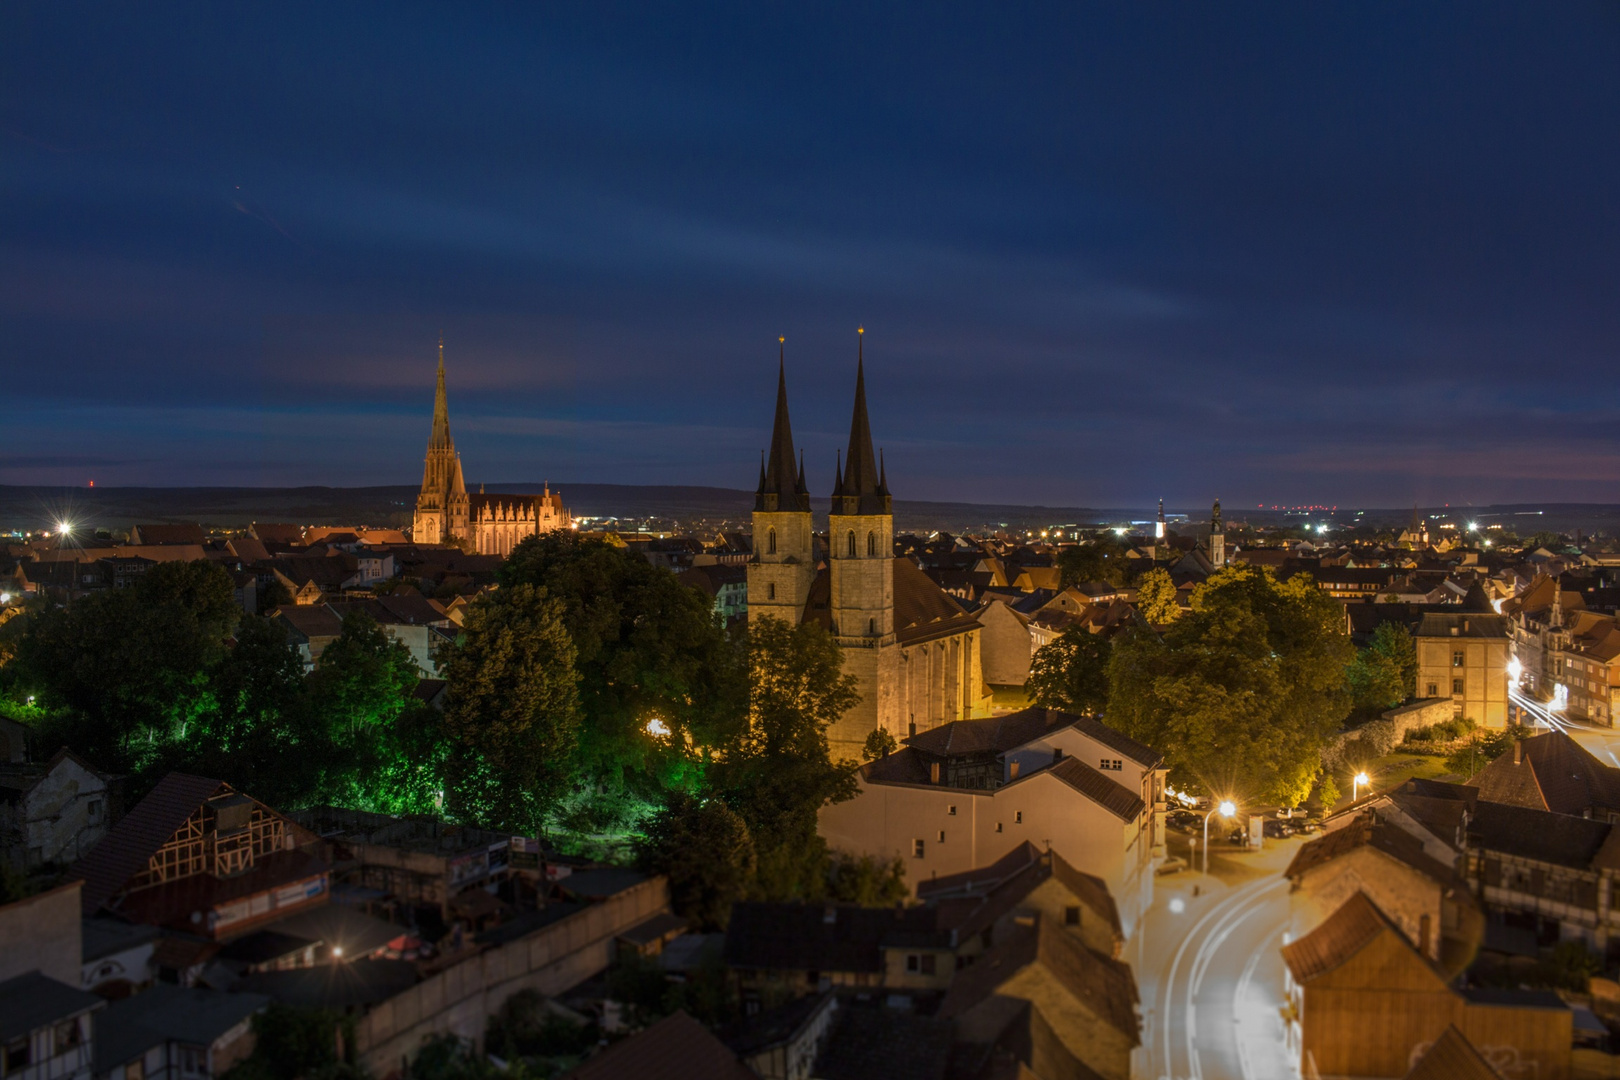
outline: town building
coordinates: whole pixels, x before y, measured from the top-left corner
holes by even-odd
[[[96,1014],[106,1006],[104,1000],[79,988],[81,945],[77,881],[0,906],[0,1075],[10,1080],[90,1080],[93,1074]]]
[[[762,463],[753,516],[754,556],[748,567],[749,620],[772,617],[793,623],[814,622],[829,631],[844,654],[844,671],[856,678],[860,699],[827,733],[835,757],[860,757],[868,735],[880,729],[897,738],[990,711],[978,653],[980,624],[909,559],[895,556],[892,505],[884,468],[874,449],[867,408],[863,355],[859,357],[847,461],[841,454],[835,476],[826,552],[821,550],[813,534],[811,508],[802,459],[797,460],[790,425],[784,367],[780,362],[776,409],[770,448]]]
[[[951,723],[906,739],[903,748],[859,768],[855,798],[822,808],[817,828],[832,848],[882,859],[902,858],[913,890],[922,890],[930,880],[963,873],[996,861],[1028,842],[1041,843],[1077,869],[1101,879],[1117,902],[1127,934],[1151,898],[1153,858],[1162,851],[1165,777],[1162,755],[1092,719],[1039,707],[1003,716]]]
[[[136,995],[113,1003],[96,1017],[95,1073],[99,1080],[184,1080],[221,1076],[251,1053],[255,1044],[252,1019],[269,1005],[269,999],[261,995],[159,984]]]
[[[1555,992],[1456,988],[1364,893],[1356,892],[1313,931],[1283,946],[1289,998],[1287,1039],[1303,1076],[1401,1077],[1453,1026],[1476,1045],[1489,1045],[1509,1054],[1539,1080],[1567,1080],[1571,1076],[1573,1015]]]
[[[682,582],[702,591],[712,599],[714,612],[725,623],[746,616],[748,608],[748,576],[746,563],[718,563],[695,565],[677,575]]]
[[[1620,821],[1620,768],[1602,762],[1566,733],[1554,730],[1523,740],[1516,740],[1511,748],[1489,763],[1467,783],[1478,792],[1478,800],[1610,822]]]
[[[1415,693],[1418,698],[1451,697],[1455,715],[1471,718],[1486,727],[1505,727],[1508,717],[1508,670],[1512,641],[1508,619],[1500,615],[1425,613],[1414,635],[1418,668]]]
[[[563,504],[560,493],[553,493],[547,484],[540,495],[478,493],[474,496],[467,491],[460,459],[449,427],[442,338],[441,342],[432,426],[424,464],[424,477],[415,512],[411,539],[418,544],[462,544],[470,552],[505,557],[524,538],[572,526],[572,516]]]
[[[25,874],[49,864],[70,864],[94,847],[105,833],[112,812],[107,777],[64,747],[46,763],[0,762],[0,863]]]

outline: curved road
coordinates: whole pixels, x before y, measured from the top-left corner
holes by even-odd
[[[1145,1067],[1139,1075],[1157,1080],[1293,1080],[1297,1075],[1283,1043],[1284,970],[1280,954],[1289,915],[1287,883],[1280,875],[1269,875],[1259,880],[1193,898],[1188,889],[1162,891],[1144,929],[1158,941],[1142,959]],[[1210,888],[1212,880],[1200,877],[1200,888]]]

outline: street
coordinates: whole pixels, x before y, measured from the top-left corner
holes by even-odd
[[[1283,1043],[1284,970],[1280,954],[1289,917],[1287,881],[1280,875],[1303,839],[1269,840],[1261,852],[1247,852],[1217,844],[1212,850],[1211,875],[1188,871],[1161,879],[1143,924],[1137,961],[1144,1022],[1142,1064],[1136,1075],[1154,1080],[1293,1080],[1298,1075]]]

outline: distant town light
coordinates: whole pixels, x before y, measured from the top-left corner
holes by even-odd
[[[61,521],[57,523],[57,530],[60,535],[70,535],[74,527],[71,522]]]
[[[651,735],[658,737],[664,737],[670,734],[670,729],[664,721],[656,717],[649,720],[646,726],[646,731]]]

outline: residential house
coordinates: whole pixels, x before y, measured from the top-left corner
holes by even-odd
[[[1022,1066],[1042,1077],[1101,1077],[1107,1080],[1128,1080],[1132,1051],[1141,1043],[1136,985],[1128,966],[1086,947],[1078,937],[1065,933],[1046,916],[1036,913],[957,975],[938,1011],[938,1017],[952,1021],[963,1059],[987,1058],[995,1047],[1018,1047]]]
[[[1448,1026],[1445,1032],[1425,1049],[1410,1070],[1404,1075],[1403,1080],[1506,1080],[1456,1026]]]
[[[105,911],[132,921],[163,927],[202,940],[225,941],[327,900],[329,867],[312,850],[318,839],[292,820],[218,780],[171,772],[73,867],[73,875],[84,882],[81,905],[86,918]]]
[[[255,1043],[252,1018],[267,1007],[269,999],[261,995],[158,984],[137,995],[113,1003],[96,1018],[95,1073],[99,1080],[183,1080],[218,1077],[251,1054]]]
[[[352,613],[362,612],[370,616],[388,635],[408,648],[423,678],[438,675],[438,655],[441,649],[455,639],[454,625],[441,605],[420,595],[399,595],[389,594],[361,600],[329,604],[329,608],[340,620]]]
[[[91,1080],[95,1014],[106,1005],[102,999],[79,988],[81,943],[78,905],[79,883],[72,883],[0,906],[0,1076],[22,1080]]]
[[[564,1075],[563,1080],[759,1080],[758,1076],[740,1061],[735,1053],[689,1014],[679,1010],[644,1030],[611,1046]]]
[[[1508,618],[1499,615],[1426,613],[1415,634],[1418,669],[1415,691],[1418,697],[1429,698],[1450,695],[1456,715],[1470,717],[1486,727],[1503,727],[1507,724],[1508,684],[1507,668],[1512,641]]]
[[[46,865],[73,862],[91,849],[105,833],[110,817],[108,778],[64,747],[45,764],[0,762],[0,861],[19,872],[29,872]]]
[[[289,640],[297,649],[307,671],[313,671],[326,647],[338,638],[342,630],[342,619],[329,605],[321,603],[285,605],[277,609],[272,618],[286,631]]]
[[[903,858],[914,890],[931,879],[957,874],[995,861],[1029,841],[1047,845],[1071,865],[1103,880],[1118,903],[1127,934],[1151,895],[1153,858],[1162,849],[1165,771],[1160,754],[1092,719],[1038,707],[997,717],[954,722],[906,739],[902,748],[857,770],[857,797],[821,809],[818,830],[833,848],[884,859]]]
[[[1620,769],[1602,762],[1564,732],[1554,730],[1517,742],[1470,779],[1469,785],[1477,790],[1480,800],[1611,822],[1620,820]]]
[[[1511,1051],[1538,1080],[1569,1080],[1573,1016],[1568,1006],[1552,992],[1454,988],[1445,976],[1365,894],[1358,891],[1310,933],[1283,946],[1289,999],[1287,1040],[1304,1076],[1403,1077],[1418,1058],[1452,1026],[1471,1041]]]
[[[145,524],[132,527],[130,535],[130,544],[136,546],[154,545],[159,546],[184,545],[203,545],[207,543],[207,536],[201,525],[194,523],[171,523],[167,524]]]
[[[714,611],[723,621],[728,622],[746,615],[748,607],[747,565],[743,562],[719,563],[694,566],[676,575],[682,582],[701,591],[711,598]]]
[[[156,945],[162,934],[160,928],[103,916],[83,919],[81,924],[82,956],[80,987],[108,1000],[117,1000],[139,992],[152,983],[157,974],[154,959]],[[73,914],[78,914],[78,905],[75,901]]]
[[[1365,893],[1426,958],[1435,963],[1448,977],[1460,974],[1472,959],[1483,936],[1484,918],[1455,862],[1438,860],[1426,851],[1422,840],[1392,823],[1380,821],[1374,811],[1363,811],[1353,823],[1324,834],[1299,848],[1284,874],[1290,882],[1291,937],[1299,939],[1326,920],[1354,893]]]

